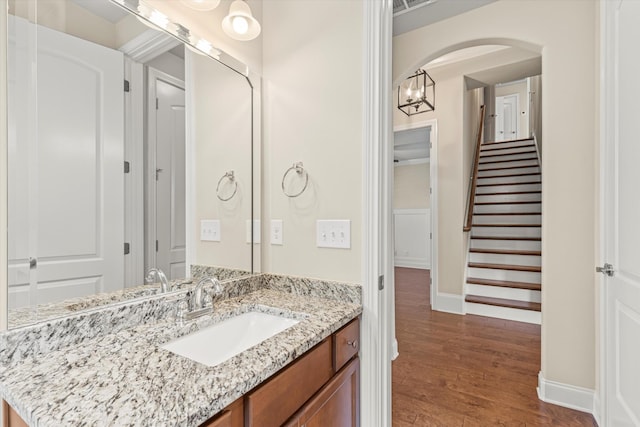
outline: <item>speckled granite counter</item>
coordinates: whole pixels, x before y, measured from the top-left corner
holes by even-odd
[[[362,312],[359,286],[267,275],[255,277],[242,295],[215,302],[215,314],[182,324],[175,322],[174,301],[157,300],[164,309],[156,309],[156,314],[131,323],[124,320],[114,321],[113,328],[94,334],[85,332],[82,338],[67,340],[68,346],[44,345],[28,352],[18,345],[0,356],[0,394],[31,426],[197,426],[276,372]],[[229,317],[252,310],[276,313],[301,320],[298,324],[215,367],[208,367],[159,348],[164,343]],[[0,335],[0,343],[11,348],[10,340]]]

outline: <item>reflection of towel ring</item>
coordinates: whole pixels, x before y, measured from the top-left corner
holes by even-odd
[[[218,182],[216,190],[217,196],[219,200],[224,201],[228,201],[235,196],[236,192],[237,192],[238,186],[237,182],[235,179],[233,170],[227,172],[222,176]],[[229,182],[234,184],[234,189],[232,194],[227,198],[225,198],[221,197],[220,192],[220,188],[221,184],[225,178],[229,180]]]
[[[282,188],[283,192],[287,197],[294,198],[300,196],[306,189],[308,185],[308,179],[309,181],[308,173],[304,170],[302,162],[295,162],[291,167],[287,169],[283,176],[282,183]],[[294,170],[300,176],[304,175],[304,180],[305,180],[303,188],[297,193],[293,194],[288,193],[285,189],[285,180],[287,176],[290,172]]]

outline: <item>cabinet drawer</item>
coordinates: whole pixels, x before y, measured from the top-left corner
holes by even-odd
[[[243,397],[241,397],[227,407],[220,413],[199,426],[201,427],[243,427],[244,425]]]
[[[277,374],[271,379],[254,391],[247,395],[245,402],[245,422],[247,427],[279,427],[288,419],[333,376],[332,361],[332,340],[328,338],[292,364]]]
[[[360,344],[359,340],[360,334],[359,319],[357,318],[351,322],[333,335],[334,345],[334,353],[333,364],[334,372],[336,372],[342,368],[348,361],[358,353]]]

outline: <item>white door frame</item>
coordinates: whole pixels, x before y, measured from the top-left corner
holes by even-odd
[[[393,173],[393,153],[391,116],[392,94],[391,50],[392,34],[392,5],[391,0],[363,1],[364,22],[363,69],[362,170],[362,215],[363,227],[362,240],[363,254],[362,263],[363,309],[361,333],[362,340],[361,353],[361,391],[361,425],[369,427],[391,426],[391,366],[393,326],[393,271],[392,208],[390,188],[386,185]],[[380,275],[388,283],[379,291]]]
[[[431,197],[430,201],[431,219],[430,224],[432,236],[431,241],[431,261],[430,276],[431,280],[430,289],[430,299],[432,309],[437,310],[437,295],[438,273],[437,269],[438,265],[438,256],[437,252],[438,244],[438,191],[438,157],[437,152],[438,144],[437,119],[430,119],[428,120],[407,124],[394,126],[394,132],[405,130],[430,127],[430,154],[429,158],[430,172],[430,179]],[[384,184],[390,189],[387,191],[393,191],[393,180],[389,180]],[[396,347],[395,336],[395,329],[393,337]]]

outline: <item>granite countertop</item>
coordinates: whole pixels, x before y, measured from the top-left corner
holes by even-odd
[[[205,421],[357,316],[363,311],[360,304],[319,297],[307,292],[291,292],[278,288],[265,287],[241,296],[216,302],[214,314],[180,324],[171,315],[166,319],[151,321],[86,339],[81,342],[47,352],[30,354],[0,365],[0,394],[30,426],[196,426]],[[214,367],[208,367],[160,348],[162,344],[206,326],[247,311],[260,311],[300,319],[299,323],[269,339]]]

